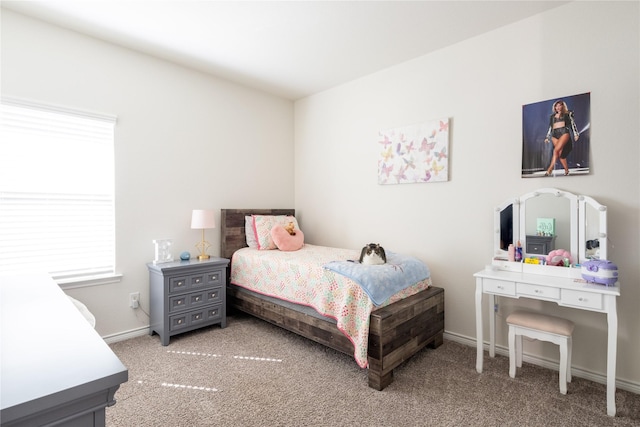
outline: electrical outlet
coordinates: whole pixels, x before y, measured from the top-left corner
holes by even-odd
[[[136,309],[139,307],[140,294],[139,292],[135,292],[130,294],[129,304],[131,308]]]

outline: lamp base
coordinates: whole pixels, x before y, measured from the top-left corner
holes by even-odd
[[[210,259],[210,255],[206,254],[202,255],[198,255],[198,260],[203,260]]]

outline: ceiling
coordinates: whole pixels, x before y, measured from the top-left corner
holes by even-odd
[[[529,17],[569,2],[563,1],[294,1],[86,0],[3,1],[2,7],[104,40],[230,80],[237,83],[293,100],[307,96],[446,47],[461,41]]]

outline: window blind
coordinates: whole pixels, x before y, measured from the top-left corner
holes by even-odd
[[[115,273],[114,165],[114,139],[115,117],[85,112],[2,97],[0,128],[0,273],[46,272],[56,279],[82,279]]]

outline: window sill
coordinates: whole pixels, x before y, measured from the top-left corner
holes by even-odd
[[[115,273],[113,274],[108,274],[96,276],[90,276],[68,279],[53,279],[62,289],[69,289],[80,288],[103,285],[111,283],[116,283],[121,281],[123,275]]]

